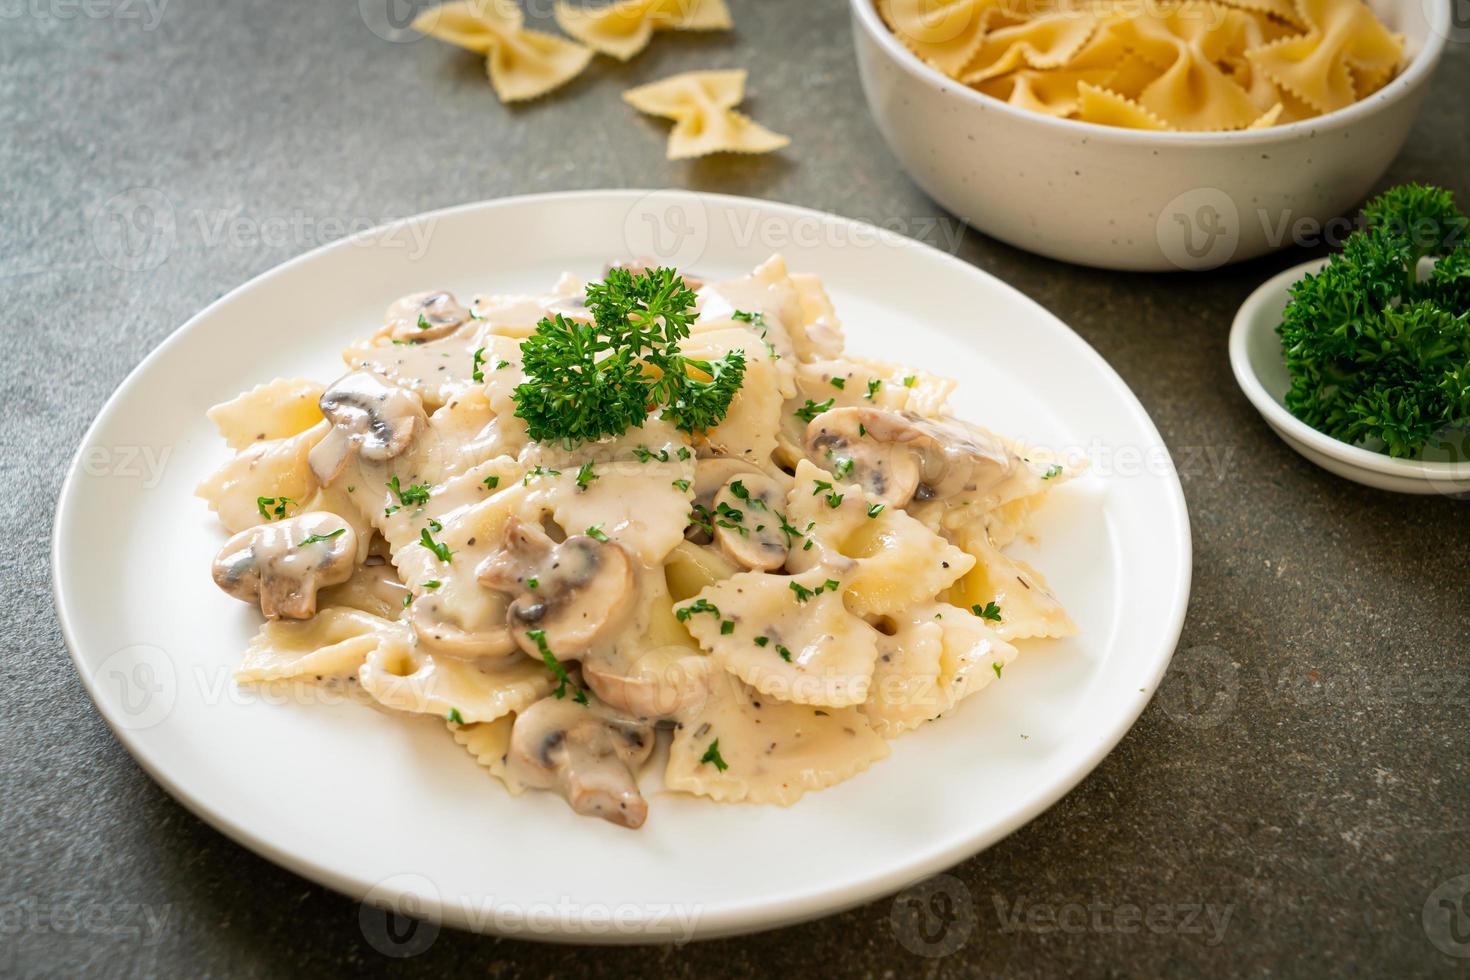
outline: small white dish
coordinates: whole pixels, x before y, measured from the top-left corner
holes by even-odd
[[[1465,458],[1467,446],[1444,446],[1426,451],[1429,458],[1396,458],[1342,442],[1315,429],[1291,414],[1283,404],[1290,382],[1276,328],[1289,301],[1289,287],[1308,273],[1315,273],[1325,265],[1327,260],[1312,260],[1282,272],[1256,289],[1239,308],[1228,340],[1231,365],[1239,387],[1264,419],[1291,448],[1328,471],[1363,485],[1401,493],[1455,496],[1470,494],[1470,459]]]
[[[1157,430],[1125,384],[1093,349],[1055,317],[1008,285],[942,252],[856,222],[781,204],[683,192],[601,191],[506,199],[421,215],[311,252],[257,278],[205,309],[163,343],[121,384],[85,437],[59,496],[52,553],[57,614],[82,681],[118,737],[151,776],[204,820],[269,859],[346,894],[478,931],[540,939],[610,943],[711,937],[787,925],[875,899],[965,859],[1036,817],[1091,771],[1126,733],[1154,693],[1179,637],[1189,593],[1192,546],[1182,490]],[[442,720],[393,716],[319,693],[282,700],[234,687],[230,677],[260,618],[212,585],[208,564],[225,537],[193,487],[229,454],[203,413],[213,403],[275,376],[338,377],[343,346],[377,324],[391,299],[421,288],[506,292],[542,289],[565,270],[595,277],[609,259],[643,255],[711,277],[745,273],[779,248],[792,266],[827,282],[855,353],[891,357],[962,379],[955,411],[1029,443],[1093,451],[1094,469],[1070,482],[1039,512],[1035,540],[1018,543],[1014,553],[1043,570],[1082,631],[1067,641],[1032,643],[999,681],[943,719],[892,742],[893,755],[852,780],[781,809],[658,794],[640,832],[578,816],[551,793],[512,798],[446,735]]]
[[[1074,263],[1110,269],[1156,271],[1211,269],[1324,235],[1324,228],[1367,195],[1399,152],[1413,124],[1452,30],[1452,0],[1365,0],[1392,30],[1405,36],[1407,65],[1391,82],[1359,102],[1323,116],[1264,129],[1223,132],[1149,132],[1052,117],[1008,104],[949,78],[916,56],[885,24],[872,0],[850,0],[852,25],[861,82],[871,114],[894,155],[916,183],[942,206],[988,235],[1028,251]]]

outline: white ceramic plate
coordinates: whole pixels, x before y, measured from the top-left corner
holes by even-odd
[[[252,281],[204,310],[153,352],[114,394],[85,438],[60,495],[53,548],[57,612],[83,682],[120,739],[152,776],[195,813],[257,853],[337,890],[476,930],[542,938],[604,942],[716,936],[789,924],[868,901],[963,860],[1034,818],[1086,775],[1124,735],[1152,695],[1177,642],[1188,597],[1192,549],[1182,492],[1154,426],[1118,375],[1060,321],[1004,283],[933,249],[865,225],[803,209],[729,197],[620,191],[517,198],[440,211],[311,252]],[[210,405],[275,376],[336,377],[342,345],[376,327],[387,302],[414,289],[540,290],[564,270],[595,276],[609,258],[648,254],[708,276],[744,273],[774,251],[827,281],[856,353],[895,358],[961,379],[958,414],[1035,443],[1086,449],[1098,464],[1042,510],[1035,540],[1018,551],[1042,569],[1082,629],[1074,641],[1029,643],[1003,679],[941,721],[893,742],[893,755],[853,780],[781,810],[660,795],[639,833],[578,816],[549,793],[513,799],[448,738],[440,720],[396,718],[355,703],[270,703],[230,685],[229,674],[258,624],[257,614],[214,588],[207,567],[224,536],[192,489],[227,453],[203,414]]]
[[[1309,261],[1280,273],[1257,288],[1242,305],[1233,323],[1229,344],[1231,363],[1238,385],[1264,419],[1291,448],[1314,463],[1339,476],[1370,487],[1403,493],[1460,496],[1470,494],[1470,440],[1463,436],[1458,444],[1450,441],[1428,449],[1418,458],[1396,458],[1342,442],[1309,426],[1286,410],[1283,400],[1291,382],[1276,329],[1290,300],[1289,287],[1308,273],[1317,273],[1326,263],[1326,259]]]

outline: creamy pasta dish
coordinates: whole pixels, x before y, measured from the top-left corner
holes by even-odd
[[[389,306],[383,326],[344,352],[345,372],[335,380],[275,379],[210,410],[233,456],[198,489],[230,535],[212,564],[215,583],[265,616],[236,673],[239,684],[336,684],[396,712],[434,716],[511,794],[550,789],[578,812],[637,828],[648,816],[641,784],[716,801],[786,804],[853,776],[889,754],[888,742],[1003,679],[1023,640],[1071,635],[1076,629],[1038,571],[1004,553],[1047,492],[1074,475],[1072,465],[947,414],[952,380],[844,352],[843,331],[821,283],[773,257],[747,276],[707,284],[672,270],[616,265],[591,284],[566,276],[546,294],[458,298],[444,291],[408,295]]]

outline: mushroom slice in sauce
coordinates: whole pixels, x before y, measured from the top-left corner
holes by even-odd
[[[233,536],[218,553],[212,568],[214,581],[223,591],[245,602],[258,603],[264,615],[271,618],[308,619],[316,614],[318,589],[341,584],[350,578],[356,565],[357,537],[351,526],[337,514],[315,510],[286,520],[251,527]]]
[[[679,646],[656,648],[644,651],[631,661],[617,657],[590,656],[582,661],[582,677],[600,700],[639,719],[653,721],[679,719],[708,699],[713,672],[717,669],[711,657],[699,651]]]
[[[509,606],[507,620],[521,648],[531,656],[541,657],[540,645],[528,635],[529,631],[544,631],[543,640],[558,658],[578,658],[622,620],[632,606],[636,591],[633,568],[626,552],[616,543],[600,541],[587,535],[574,535],[557,544],[540,527],[513,517],[506,523],[504,548],[484,561],[476,572],[481,585],[516,596]]]
[[[420,644],[430,651],[447,654],[460,659],[477,661],[483,666],[494,668],[507,665],[519,659],[522,653],[508,630],[504,625],[476,630],[468,630],[448,620],[440,604],[432,599],[421,598],[411,604],[408,619]]]
[[[749,570],[771,571],[784,566],[788,555],[788,541],[781,530],[782,520],[779,512],[785,508],[785,495],[775,480],[761,474],[747,473],[731,479],[715,494],[712,520],[714,541],[726,556]]]
[[[953,420],[933,420],[911,413],[875,408],[843,407],[820,414],[809,423],[805,438],[808,455],[846,479],[838,468],[843,460],[851,460],[850,476],[867,491],[898,507],[912,500],[942,499],[992,485],[1010,473],[1014,459],[1001,443],[985,433]]]
[[[420,342],[439,339],[453,333],[471,318],[470,310],[459,303],[452,293],[444,291],[411,294],[394,302],[387,311],[387,334],[393,340]]]
[[[356,453],[364,460],[383,463],[407,451],[416,432],[428,426],[421,399],[410,391],[391,384],[369,371],[354,371],[341,378],[324,392],[319,403],[324,416],[332,423],[332,430],[310,451],[309,462],[314,473],[323,484],[330,484],[340,475],[351,454]]]
[[[654,748],[654,727],[619,714],[600,704],[584,706],[569,699],[546,698],[536,703],[515,718],[507,760],[510,776],[525,786],[558,791],[577,813],[600,818],[631,829],[639,828],[647,817],[647,804],[638,789],[636,774]]]

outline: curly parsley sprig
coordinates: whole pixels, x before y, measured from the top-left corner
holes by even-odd
[[[677,345],[690,334],[696,297],[673,268],[663,268],[636,275],[625,269],[611,269],[604,281],[588,285],[585,298],[594,320],[589,324],[560,315],[542,320],[521,347],[526,381],[515,389],[516,415],[525,420],[533,440],[571,445],[620,434],[643,423],[654,408],[684,432],[708,429],[722,421],[743,381],[746,366],[743,351],[732,351],[715,361],[684,357]]]
[[[1392,189],[1364,207],[1367,228],[1354,232],[1319,274],[1306,276],[1291,287],[1291,301],[1278,328],[1291,381],[1284,403],[1293,414],[1320,431],[1350,444],[1363,443],[1397,457],[1413,456],[1447,428],[1470,422],[1470,220],[1455,207],[1451,193],[1437,188],[1409,184]],[[1437,258],[1429,276],[1419,276],[1418,263],[1424,258]]]

